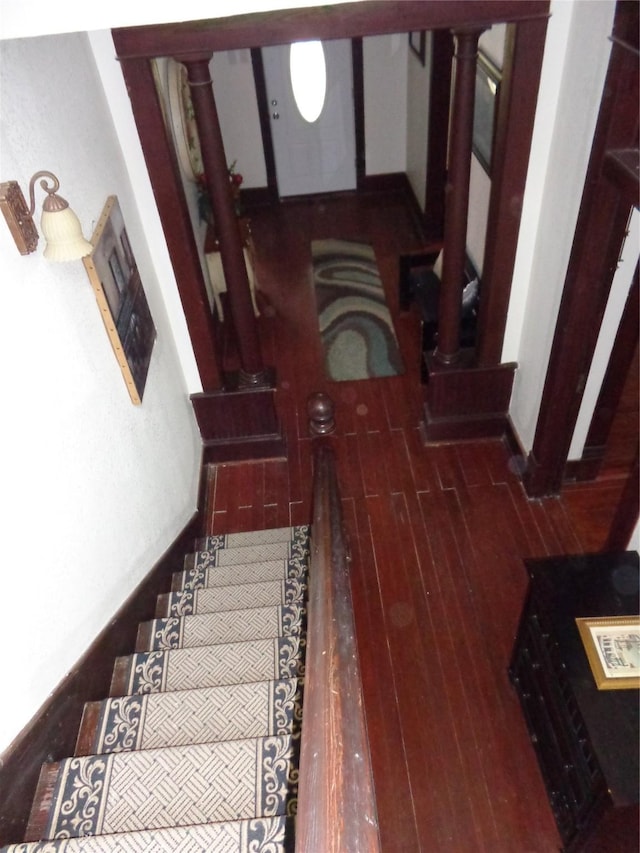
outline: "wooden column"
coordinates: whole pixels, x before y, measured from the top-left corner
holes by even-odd
[[[220,246],[222,265],[226,282],[232,321],[236,332],[241,368],[239,381],[241,386],[263,386],[267,384],[267,374],[262,359],[258,333],[251,298],[249,282],[244,258],[242,241],[235,212],[223,143],[209,69],[209,57],[185,62],[199,137],[208,190],[211,199]]]
[[[461,29],[453,31],[455,44],[454,67],[455,75],[449,151],[449,171],[446,189],[446,202],[442,288],[439,307],[438,343],[435,355],[437,360],[445,364],[455,363],[459,355],[462,293],[466,251],[466,239],[473,129],[473,121],[478,40],[483,29]]]
[[[443,129],[448,128],[451,93],[452,62],[454,46],[451,32],[447,30],[434,30],[431,35],[431,59],[428,138],[425,197],[424,230],[428,241],[444,241],[445,199],[447,172],[448,135]]]
[[[622,3],[616,6],[610,58],[570,257],[547,372],[534,440],[523,479],[528,496],[536,498],[557,495],[561,490],[572,438],[596,346],[631,208],[639,204],[638,165],[638,101],[640,80],[638,61],[638,5]]]

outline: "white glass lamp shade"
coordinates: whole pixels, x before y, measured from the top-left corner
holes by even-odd
[[[91,253],[93,249],[92,244],[84,238],[79,220],[74,212],[68,206],[63,209],[48,211],[44,208],[41,219],[41,231],[47,243],[43,253],[44,257],[52,261],[61,262],[79,259]]]
[[[290,49],[290,75],[292,88],[296,105],[301,115],[307,122],[312,123],[316,121],[322,112],[326,98],[327,76],[324,49],[320,41],[294,42]]]

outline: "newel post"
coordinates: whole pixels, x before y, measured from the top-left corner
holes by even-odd
[[[208,59],[185,60],[196,122],[201,145],[202,157],[207,183],[210,193],[220,245],[221,259],[226,281],[232,319],[236,331],[241,365],[240,386],[263,386],[268,384],[267,373],[262,358],[258,333],[253,308],[241,237],[235,212],[222,136],[216,108]]]
[[[472,148],[476,69],[478,41],[483,29],[454,30],[455,50],[454,63],[455,75],[449,151],[449,172],[445,192],[446,196],[442,285],[439,308],[438,340],[435,356],[443,365],[457,361],[459,351],[462,290],[465,265],[470,173]]]
[[[309,431],[312,437],[323,436],[329,435],[335,432],[335,407],[333,402],[330,397],[322,392],[315,392],[308,398],[307,405],[307,411],[309,418]]]

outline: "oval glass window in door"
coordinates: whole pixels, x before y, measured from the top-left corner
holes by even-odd
[[[295,103],[302,117],[309,123],[315,122],[321,114],[325,102],[327,77],[324,49],[321,41],[294,42],[290,48],[290,76]]]

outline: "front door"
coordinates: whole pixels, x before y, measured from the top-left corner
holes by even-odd
[[[356,189],[356,172],[355,131],[352,76],[351,40],[343,39],[323,42],[327,79],[324,105],[318,118],[311,122],[304,119],[295,102],[290,72],[290,45],[262,47],[262,51],[279,196],[282,197]]]

